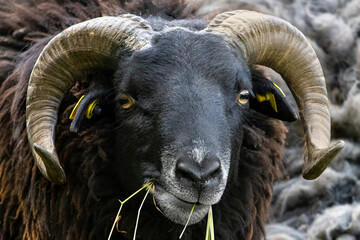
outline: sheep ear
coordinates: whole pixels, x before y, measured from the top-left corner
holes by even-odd
[[[253,71],[253,75],[252,79],[253,85],[253,94],[250,99],[250,108],[263,114],[281,120],[290,122],[294,121],[298,119],[297,115],[294,110],[291,106],[284,93],[278,86],[258,71]]]
[[[101,88],[94,90],[85,95],[84,95],[80,98],[70,114],[69,119],[72,120],[70,127],[70,131],[76,133],[80,131],[82,123],[85,118],[90,119],[92,118],[94,114],[97,115],[101,114],[102,110],[100,106],[99,105],[99,99],[100,99],[105,95],[106,91],[105,89]]]

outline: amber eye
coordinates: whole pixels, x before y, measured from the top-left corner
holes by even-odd
[[[247,103],[250,97],[250,94],[248,90],[242,90],[237,96],[237,101],[238,103],[243,105]]]
[[[129,95],[125,94],[120,97],[120,103],[123,109],[128,109],[133,106],[136,102],[136,100]]]

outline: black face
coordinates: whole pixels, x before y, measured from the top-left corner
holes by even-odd
[[[168,218],[177,223],[185,224],[193,204],[197,204],[190,223],[199,222],[208,212],[208,206],[216,203],[220,200],[227,183],[242,140],[242,127],[243,115],[249,110],[247,99],[251,90],[250,73],[246,65],[234,56],[221,37],[209,33],[205,34],[194,33],[181,29],[176,29],[154,36],[151,47],[135,52],[126,61],[122,59],[115,77],[115,84],[117,88],[117,117],[118,121],[117,136],[117,159],[115,165],[119,182],[126,182],[129,191],[133,191],[151,179],[155,180],[155,201]]]

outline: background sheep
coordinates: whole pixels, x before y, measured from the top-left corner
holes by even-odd
[[[56,186],[51,186],[39,176],[35,165],[30,161],[31,157],[28,150],[20,151],[26,144],[26,137],[24,133],[24,110],[18,106],[24,106],[25,81],[30,73],[25,71],[30,68],[25,65],[33,65],[37,53],[44,43],[40,43],[25,55],[21,56],[22,59],[33,59],[28,62],[21,62],[17,70],[2,87],[2,91],[6,90],[1,105],[4,106],[0,120],[7,131],[2,137],[1,142],[8,142],[7,136],[13,136],[10,147],[3,151],[2,159],[23,159],[24,161],[7,164],[3,163],[0,167],[4,171],[0,174],[4,177],[6,172],[14,171],[14,165],[28,170],[22,179],[14,179],[9,175],[1,180],[3,188],[0,195],[5,196],[12,190],[16,193],[11,201],[5,200],[6,216],[15,215],[15,220],[7,219],[3,220],[5,238],[12,234],[20,223],[16,219],[28,219],[27,225],[19,227],[25,236],[33,239],[48,237],[53,230],[47,223],[47,219],[36,219],[37,215],[49,216],[50,219],[58,219],[64,221],[62,232],[68,234],[67,238],[92,238],[104,236],[108,231],[108,216],[112,217],[116,211],[117,201],[109,202],[103,199],[112,194],[116,186],[107,185],[111,181],[99,164],[108,158],[109,148],[106,143],[110,141],[99,129],[99,125],[106,129],[111,129],[111,118],[101,120],[97,125],[90,126],[88,130],[75,137],[68,131],[69,125],[67,117],[73,107],[72,102],[88,89],[88,79],[81,80],[71,91],[72,96],[67,96],[61,110],[62,121],[57,128],[58,135],[57,142],[66,142],[65,139],[71,136],[74,141],[66,145],[57,146],[62,151],[60,156],[65,162],[65,166],[76,166],[80,163],[70,159],[70,154],[74,151],[89,159],[90,164],[84,168],[75,169],[74,177],[76,182],[84,182],[90,175],[89,190],[82,184],[70,186],[62,190]],[[0,66],[4,69],[3,80],[12,72],[15,66],[13,60],[17,53],[31,42],[35,42],[53,34],[58,30],[89,18],[104,15],[116,15],[122,12],[118,3],[78,3],[70,2],[65,4],[65,10],[53,2],[45,4],[35,4],[35,8],[20,6],[3,5],[3,17],[7,18],[12,9],[16,9],[17,14],[10,14],[14,21],[1,21],[3,25],[0,29],[5,33],[11,32],[12,36],[5,37],[2,43],[10,53],[2,57]],[[274,168],[272,174],[265,177],[272,182],[275,177],[279,176],[279,160],[281,153],[277,142],[283,143],[284,129],[276,130],[269,125],[267,129],[257,129],[252,127],[247,130],[247,138],[256,140],[262,135],[271,135],[273,143],[263,143],[263,147],[272,149],[274,156],[275,163],[269,164],[268,168]],[[178,17],[188,17],[194,9],[187,7],[181,12],[182,5],[176,5],[169,6],[164,4],[159,7],[168,10],[166,15]],[[127,9],[137,9],[139,14],[160,9],[150,4],[144,7],[139,3],[127,4]],[[219,230],[218,235],[227,239],[232,239],[228,232],[237,233],[235,229],[228,230],[230,223],[225,221],[223,225],[217,225]],[[39,209],[35,207],[26,211],[26,205],[35,206],[51,198],[56,204],[47,208]],[[334,55],[341,54],[348,48],[337,50],[336,41],[324,43]],[[244,210],[245,222],[257,215],[261,217],[255,220],[260,223],[265,216],[266,212],[248,214],[248,209]],[[86,207],[94,210],[90,213],[98,220],[95,225],[87,218],[81,202],[86,202]],[[20,16],[32,23],[17,35],[12,29],[19,29],[23,24],[23,19],[15,19]],[[316,30],[328,35],[329,26],[316,26]],[[259,7],[271,13],[274,6],[267,3]],[[78,219],[72,219],[73,215],[60,210],[68,208],[69,205]],[[249,232],[252,226],[239,230],[243,235],[252,236]],[[255,166],[243,166],[244,182],[246,173]],[[159,234],[165,232],[173,227],[166,224],[163,229],[159,228]],[[336,94],[332,97],[338,100],[345,97],[340,94]],[[131,215],[134,208],[123,214],[132,219]],[[224,208],[214,214],[229,214]],[[258,3],[247,3],[247,8],[256,7]],[[31,183],[25,193],[23,188],[30,179]],[[18,199],[24,199],[23,206],[18,207]],[[310,13],[308,19],[316,20],[316,15]],[[200,231],[194,227],[189,230],[195,234]],[[10,111],[5,109],[11,109],[11,126],[8,125]],[[10,48],[5,45],[14,38],[18,38],[14,42],[9,44]],[[40,190],[45,185],[49,192],[45,193]],[[141,222],[144,229],[153,227]],[[242,209],[235,201],[232,207]],[[114,206],[105,210],[103,206],[108,204]],[[174,238],[180,230],[174,227]],[[344,24],[340,22],[337,29],[343,29]],[[269,192],[268,185],[261,183],[263,187],[267,186],[264,191]],[[346,43],[350,45],[353,41],[350,37]],[[63,199],[71,193],[71,200]],[[23,82],[16,82],[19,75]],[[55,200],[57,196],[64,196],[64,198]],[[254,142],[249,142],[249,147],[253,147]],[[81,192],[90,192],[85,197]],[[196,14],[201,15],[202,7]],[[255,230],[254,234],[258,234],[260,230]],[[298,6],[299,2],[290,3]],[[43,16],[43,11],[50,13]],[[119,198],[124,199],[123,195],[119,194]],[[22,86],[14,89],[14,85]],[[229,195],[236,194],[233,190]],[[124,220],[124,227],[128,223]],[[91,230],[88,226],[95,226]],[[92,141],[99,138],[98,142]],[[95,153],[100,153],[98,157]],[[254,239],[259,237],[254,235]]]

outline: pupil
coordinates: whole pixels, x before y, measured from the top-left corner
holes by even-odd
[[[241,99],[245,99],[245,100],[249,99],[250,94],[249,93],[249,92],[245,90],[246,91],[241,92],[240,97]]]
[[[123,105],[128,104],[129,103],[129,99],[127,98],[124,98],[120,99],[120,104]]]

